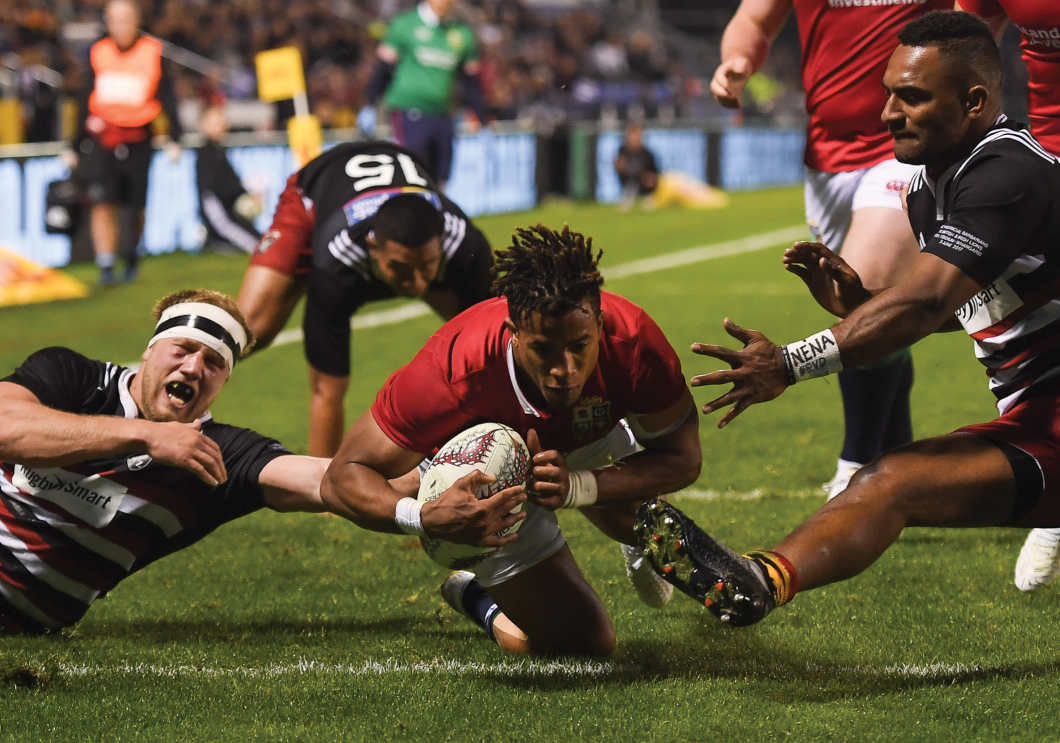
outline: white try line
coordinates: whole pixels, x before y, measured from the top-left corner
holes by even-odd
[[[808,237],[808,228],[804,225],[798,225],[725,242],[682,250],[649,258],[633,261],[601,270],[606,280],[618,279],[671,268],[689,265],[709,260],[761,250]],[[372,312],[354,316],[351,322],[352,329],[357,330],[394,324],[431,314],[430,308],[422,302],[414,302],[392,309]],[[268,348],[273,348],[302,341],[303,333],[299,327],[280,332]]]
[[[884,666],[833,666],[817,664],[795,665],[756,663],[698,664],[687,659],[673,664],[662,661],[656,666],[608,662],[519,661],[488,663],[434,660],[427,662],[411,663],[392,658],[348,664],[301,660],[290,663],[275,663],[258,666],[215,667],[196,665],[167,665],[136,663],[113,665],[60,664],[59,672],[69,677],[111,676],[172,679],[194,677],[221,678],[227,677],[268,678],[291,676],[327,676],[362,677],[435,675],[454,676],[499,676],[511,678],[603,678],[641,674],[654,677],[661,671],[676,673],[691,671],[710,674],[711,669],[719,673],[771,677],[809,674],[871,676],[903,679],[952,680],[1002,669],[956,663],[907,664]]]
[[[666,497],[671,500],[709,501],[721,500],[744,501],[755,501],[767,497],[790,498],[822,498],[826,496],[822,489],[814,489],[791,491],[772,491],[759,488],[745,492],[708,490],[693,488],[689,488],[671,494]]]

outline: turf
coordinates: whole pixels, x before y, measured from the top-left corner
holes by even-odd
[[[135,575],[95,605],[77,627],[50,637],[4,639],[0,645],[0,694],[7,704],[0,731],[3,740],[662,740],[1043,740],[1058,734],[1057,591],[1023,595],[1012,586],[1011,571],[1024,533],[1016,530],[910,530],[874,567],[854,580],[805,594],[755,628],[731,631],[682,596],[659,612],[640,606],[625,580],[617,548],[574,514],[560,514],[575,556],[613,616],[621,645],[607,662],[508,658],[441,602],[436,589],[443,576],[412,539],[367,533],[335,517],[261,513],[224,527],[206,540]],[[752,409],[723,432],[702,420],[705,467],[700,482],[677,502],[698,521],[738,550],[771,545],[822,504],[819,485],[831,475],[841,435],[838,391],[833,381],[821,380],[793,388],[769,405]],[[803,337],[829,321],[779,265],[780,247],[612,281],[608,287],[641,304],[655,317],[680,353],[687,375],[716,367],[687,350],[692,341],[725,342],[720,320],[726,315],[779,341]],[[122,362],[136,360],[150,331],[149,307],[167,290],[198,285],[236,292],[246,259],[179,254],[146,260],[138,284],[94,291],[86,300],[0,310],[0,372],[6,373],[35,348],[66,344],[95,357]],[[717,212],[628,212],[592,205],[551,204],[533,212],[477,220],[497,247],[516,224],[564,222],[595,237],[609,265],[782,228],[801,222],[801,192],[791,189],[735,195],[731,207]],[[241,365],[213,410],[219,420],[252,427],[305,451],[308,391],[300,346],[293,344],[265,351]],[[966,335],[928,338],[915,349],[914,424],[919,437],[992,417],[991,399]],[[363,412],[390,371],[408,360],[439,323],[431,316],[356,332],[348,416]],[[69,272],[91,282],[92,267],[73,267]]]

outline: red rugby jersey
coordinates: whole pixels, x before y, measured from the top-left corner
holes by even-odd
[[[809,121],[804,164],[816,170],[838,172],[867,168],[893,157],[893,140],[880,118],[886,99],[881,84],[889,58],[898,45],[897,33],[904,25],[929,11],[953,9],[952,0],[793,0],[802,48],[802,75]]]
[[[987,19],[1004,12],[1021,33],[1022,56],[1026,63],[1029,77],[1028,109],[1032,134],[1051,154],[1060,155],[1060,3],[1055,0],[960,0],[961,8]]]
[[[392,374],[372,405],[372,414],[384,433],[400,447],[431,455],[456,434],[478,423],[495,422],[510,426],[525,438],[529,429],[536,429],[543,447],[567,454],[607,435],[625,415],[660,413],[678,401],[686,388],[679,359],[657,324],[639,307],[617,295],[603,291],[601,301],[603,317],[599,359],[574,408],[556,413],[534,409],[517,383],[504,320],[508,315],[507,300],[502,297],[481,302],[445,324],[407,365]]]

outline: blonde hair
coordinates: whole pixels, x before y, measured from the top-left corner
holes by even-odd
[[[153,319],[158,322],[165,310],[174,305],[189,302],[199,302],[216,306],[231,315],[240,325],[246,334],[247,342],[240,355],[240,359],[245,357],[255,345],[257,339],[249,327],[236,302],[230,296],[220,292],[206,289],[186,289],[169,294],[158,301],[154,307],[152,313]]]

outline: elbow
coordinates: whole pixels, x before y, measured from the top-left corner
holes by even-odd
[[[343,476],[339,468],[343,466],[333,462],[328,468],[321,479],[319,490],[320,500],[324,510],[344,518],[363,528],[368,528],[368,515],[360,506],[353,488],[347,483],[343,482]]]

